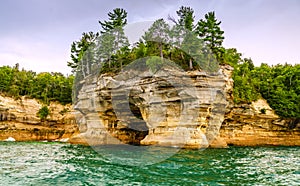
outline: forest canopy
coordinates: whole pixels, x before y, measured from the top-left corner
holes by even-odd
[[[29,98],[35,98],[41,100],[44,104],[48,104],[51,101],[57,101],[63,104],[73,103],[71,98],[74,76],[72,75],[67,77],[60,73],[50,73],[48,72],[38,73],[31,71],[27,71],[23,69],[19,71],[19,64],[17,64],[13,67],[5,66],[0,67],[0,93],[4,95],[14,97],[16,100],[22,96],[26,96]]]

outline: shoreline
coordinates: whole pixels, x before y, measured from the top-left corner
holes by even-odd
[[[212,144],[211,143],[209,147],[200,148],[176,147],[172,146],[148,145],[136,145],[136,144],[133,146],[139,146],[143,147],[152,146],[166,148],[175,148],[193,150],[212,149],[226,149],[232,147],[249,147],[253,148],[258,147],[268,147],[272,148],[281,147],[300,147],[300,144],[291,145],[289,144],[267,144],[269,143],[263,144],[256,144],[250,145],[238,143],[236,144],[228,144],[225,146],[217,146]],[[42,143],[57,143],[73,145],[89,146],[91,147],[93,146],[87,143],[76,143],[72,141],[72,137],[70,138],[62,138],[51,140],[17,140],[12,137],[8,137],[7,139],[1,139],[0,142],[3,143],[23,143],[21,142],[28,143],[35,143],[33,142]],[[125,144],[108,144],[94,145],[97,146],[115,146],[130,145],[132,144],[127,144],[123,143]]]

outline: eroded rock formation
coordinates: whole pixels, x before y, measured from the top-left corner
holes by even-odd
[[[16,100],[12,98],[0,96],[0,141],[7,139],[10,137],[14,138],[17,141],[31,141],[48,140],[48,141],[65,139],[70,138],[74,135],[78,133],[78,128],[74,117],[71,113],[71,106],[64,106],[57,103],[51,103],[49,107],[51,113],[49,118],[45,121],[41,122],[41,121],[36,115],[38,111],[42,106],[37,100],[32,99],[28,99],[24,97]]]
[[[153,74],[150,70],[144,71],[140,71],[133,69],[124,71],[113,77],[105,75],[100,76],[99,78],[91,76],[82,81],[80,86],[81,88],[78,95],[78,101],[75,108],[81,112],[78,114],[81,133],[78,137],[73,139],[75,143],[80,143],[80,138],[87,139],[88,143],[93,145],[106,144],[118,144],[122,143],[148,145],[173,146],[189,148],[196,148],[207,147],[219,134],[219,130],[224,119],[224,115],[228,104],[227,98],[232,86],[232,80],[230,76],[231,67],[227,66],[221,68],[219,72],[215,73],[208,73],[199,71],[185,72],[179,69],[163,68]]]
[[[265,100],[261,99],[251,104],[232,105],[230,112],[226,114],[225,119],[222,125],[220,132],[221,136],[228,145],[249,146],[275,145],[294,146],[300,146],[300,122],[297,120],[286,120],[279,118],[269,106]],[[261,113],[261,109],[266,109],[266,113]]]
[[[106,144],[131,144],[150,145],[173,146],[189,148],[214,147],[224,147],[231,145],[255,146],[260,145],[300,145],[300,126],[299,121],[282,120],[275,114],[265,101],[261,99],[254,103],[237,105],[233,103],[233,81],[231,77],[233,69],[229,66],[222,66],[218,73],[207,73],[199,71],[186,72],[169,68],[153,73],[149,71],[126,70],[114,76],[104,75],[99,77],[91,76],[80,82],[80,89],[78,93],[78,99],[75,108],[79,111],[77,116],[79,123],[81,134],[72,139],[71,142],[93,145]],[[266,109],[266,113],[261,113],[262,109]]]
[[[54,103],[50,105],[51,114],[47,121],[41,122],[36,114],[42,105],[35,100],[23,98],[17,100],[0,96],[0,141],[12,137],[18,141],[59,140],[69,137],[71,143],[92,145],[109,144],[124,144],[172,146],[197,149],[203,147],[224,147],[228,145],[249,146],[274,145],[300,146],[300,120],[284,120],[278,117],[268,105],[265,100],[261,99],[251,104],[234,104],[232,93],[233,89],[232,70],[231,66],[222,66],[217,73],[207,73],[199,71],[186,72],[173,68],[169,68],[153,72],[149,71],[140,71],[129,69],[117,75],[90,76],[81,81],[78,91],[78,99],[75,106],[77,112],[74,116],[70,106],[64,106]]]

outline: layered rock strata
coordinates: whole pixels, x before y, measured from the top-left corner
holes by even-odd
[[[50,111],[50,115],[46,121],[41,121],[36,115],[38,111],[43,105],[36,100],[23,97],[16,100],[12,98],[0,96],[0,141],[7,139],[10,137],[14,138],[17,141],[41,141],[48,140],[46,141],[63,140],[69,138],[78,133],[78,128],[76,123],[75,118],[71,113],[71,106],[64,106],[57,103],[51,103],[49,107]]]
[[[124,71],[114,76],[103,75],[98,78],[94,76],[87,77],[81,83],[77,103],[75,107],[78,111],[78,117],[81,133],[78,137],[73,139],[73,143],[81,143],[80,139],[85,139],[90,145],[111,144],[135,144],[148,145],[171,146],[190,148],[195,148],[208,147],[211,142],[219,135],[219,130],[224,119],[224,115],[228,104],[227,95],[232,86],[232,80],[230,76],[231,67],[227,66],[221,68],[219,72],[209,74],[205,72],[198,71],[186,72],[177,69],[167,68],[161,69],[154,73],[149,70],[145,71],[129,70]]]
[[[220,134],[223,139],[228,145],[243,146],[262,146],[266,145],[283,146],[300,146],[300,120],[285,120],[278,117],[269,106],[265,100],[261,99],[251,104],[232,105],[230,112],[226,114],[225,119],[220,130]],[[266,110],[266,113],[261,113],[262,109]]]
[[[37,100],[23,98],[17,100],[7,97],[0,96],[0,141],[11,137],[19,141],[44,141],[63,140],[69,138],[71,143],[90,145],[115,144],[154,145],[180,147],[196,149],[204,147],[224,147],[228,145],[243,146],[282,145],[287,146],[300,146],[300,120],[286,120],[279,118],[269,106],[265,100],[261,99],[250,104],[234,104],[232,93],[233,89],[232,70],[231,66],[222,66],[217,73],[207,73],[199,71],[185,72],[175,68],[168,68],[155,71],[140,71],[133,69],[129,69],[116,75],[89,76],[80,82],[75,107],[76,111],[74,116],[71,106],[63,106],[53,102],[49,107],[52,114],[43,122],[35,115],[42,106]],[[80,130],[79,134],[78,125]]]
[[[70,141],[74,143],[86,143],[90,145],[109,144],[126,144],[149,145],[172,146],[197,149],[203,147],[226,147],[227,145],[246,146],[278,145],[293,146],[300,146],[300,124],[298,120],[284,120],[279,118],[268,105],[265,100],[261,99],[251,104],[234,104],[232,93],[233,89],[232,70],[231,66],[221,66],[219,72],[211,74],[199,71],[184,72],[176,69],[165,69],[154,74],[149,71],[128,70],[114,76],[104,75],[99,77],[91,76],[84,79],[81,83],[76,106],[79,111],[78,118],[81,134]],[[261,112],[266,109],[266,113]]]

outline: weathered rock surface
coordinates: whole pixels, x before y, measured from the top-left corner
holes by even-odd
[[[265,100],[261,99],[251,104],[234,104],[232,95],[233,87],[233,81],[231,75],[233,69],[229,66],[222,66],[218,73],[210,74],[200,71],[184,72],[173,68],[153,73],[145,71],[139,73],[134,70],[128,70],[115,76],[103,75],[99,77],[93,76],[86,77],[80,84],[77,102],[74,106],[77,112],[73,112],[71,106],[64,106],[54,103],[50,105],[51,114],[44,123],[35,115],[42,105],[35,100],[23,98],[18,100],[0,96],[0,141],[13,137],[16,141],[57,140],[62,140],[70,138],[69,143],[93,145],[110,144],[126,144],[172,146],[197,149],[204,147],[222,148],[228,145],[247,146],[277,145],[292,146],[300,146],[300,120],[284,120],[279,118],[268,105]],[[261,113],[263,109],[266,113]]]
[[[265,100],[261,99],[249,105],[235,105],[232,107],[230,112],[226,114],[225,119],[222,125],[220,132],[222,138],[228,145],[247,146],[260,146],[265,145],[300,146],[300,122],[296,120],[285,120],[281,119],[274,113]],[[266,109],[266,114],[261,113],[260,109]]]
[[[249,146],[266,145],[295,145],[300,146],[300,125],[298,121],[281,120],[268,105],[265,100],[261,99],[251,104],[234,105],[232,93],[233,89],[232,70],[231,66],[222,66],[218,73],[210,74],[200,71],[184,72],[172,69],[165,69],[154,74],[144,71],[139,73],[134,70],[126,71],[114,76],[103,75],[99,77],[88,77],[81,82],[78,97],[78,101],[74,108],[80,111],[77,115],[81,134],[73,138],[70,142],[94,145],[107,144],[129,144],[173,146],[197,149],[203,147],[225,147],[229,145]],[[262,114],[260,109],[265,109],[266,113]]]
[[[42,106],[39,102],[33,99],[28,99],[24,97],[20,99],[16,100],[12,98],[0,96],[0,140],[4,140],[10,137],[14,138],[17,141],[31,141],[46,140],[50,141],[71,138],[73,135],[78,133],[77,125],[75,121],[75,117],[70,112],[72,106],[65,106],[55,103],[51,103],[49,107],[51,113],[45,122],[41,122],[40,119],[35,115]]]
[[[97,145],[102,144],[135,144],[148,145],[171,146],[190,148],[195,148],[208,147],[211,142],[219,135],[219,130],[223,121],[227,106],[227,93],[232,85],[232,80],[229,75],[228,70],[224,67],[218,73],[210,74],[198,71],[186,72],[170,68],[162,69],[154,74],[149,71],[138,72],[134,70],[124,71],[113,77],[103,75],[97,79],[96,77],[87,78],[82,83],[81,89],[78,96],[78,101],[75,107],[81,114],[77,115],[82,118],[80,124],[81,133],[75,141],[78,142],[80,138],[86,139],[89,144]]]

